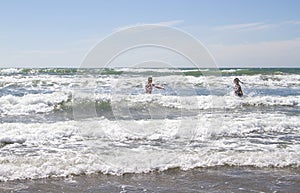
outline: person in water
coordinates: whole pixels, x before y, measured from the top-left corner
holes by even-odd
[[[145,86],[146,93],[151,94],[152,92],[153,87],[157,88],[158,89],[165,89],[163,87],[156,85],[152,83],[152,77],[148,77],[148,82]]]
[[[234,92],[236,96],[242,97],[243,96],[243,92],[241,87],[239,83],[241,82],[242,83],[238,78],[235,78],[233,82],[234,82],[235,86],[234,87]]]

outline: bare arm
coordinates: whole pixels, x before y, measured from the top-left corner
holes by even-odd
[[[154,85],[155,88],[160,89],[164,89],[166,88],[156,85]]]

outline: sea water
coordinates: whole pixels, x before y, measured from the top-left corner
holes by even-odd
[[[239,171],[239,168],[252,168],[263,173],[268,168],[299,171],[300,161],[300,68],[242,69],[137,69],[133,68],[111,69],[0,69],[0,181],[5,182],[28,179],[54,179],[58,176],[68,180],[72,176],[89,176],[97,174],[101,176],[113,175],[117,184],[119,176],[140,174],[149,177],[155,172],[161,173],[175,170],[181,175],[188,175],[193,171],[210,169],[214,172],[223,167],[223,174],[229,171]],[[153,77],[153,83],[164,87],[164,90],[153,88],[153,94],[145,94],[144,87],[149,76]],[[243,97],[238,97],[233,94],[233,80],[236,76],[242,81]],[[135,191],[138,192],[152,188],[146,187]],[[18,185],[9,190],[17,191]],[[242,177],[246,177],[248,173],[242,173]],[[299,185],[292,190],[299,190]]]

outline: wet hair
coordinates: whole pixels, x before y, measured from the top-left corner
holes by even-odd
[[[234,82],[240,83],[238,82],[242,82],[237,78],[236,79],[235,77]]]
[[[152,82],[152,77],[148,77],[148,81],[150,81],[151,80]]]

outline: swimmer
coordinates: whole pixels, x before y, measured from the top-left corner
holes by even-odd
[[[234,87],[234,92],[236,96],[242,97],[243,96],[243,92],[241,87],[239,83],[241,83],[239,82],[244,83],[240,81],[238,78],[235,78],[233,82],[234,82],[235,86]]]
[[[158,89],[165,89],[163,87],[156,85],[152,83],[152,77],[149,77],[148,80],[148,82],[145,86],[146,93],[151,94],[152,92],[153,87],[157,88]]]

